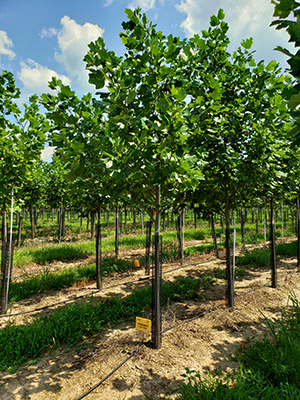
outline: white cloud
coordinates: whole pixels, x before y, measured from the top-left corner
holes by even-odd
[[[251,0],[251,3],[247,0],[214,0],[213,2],[209,2],[201,0],[181,0],[181,3],[177,7],[178,10],[187,15],[181,26],[189,37],[208,27],[210,15],[215,14],[215,16],[221,7],[225,12],[226,20],[229,24],[230,28],[234,34],[244,37],[246,32],[249,34],[267,28],[272,19],[273,7],[271,3],[267,1],[257,0]]]
[[[59,62],[63,64],[68,75],[72,82],[72,86],[84,92],[90,91],[94,88],[88,84],[88,74],[85,68],[85,64],[83,60],[84,57],[88,51],[88,44],[92,41],[96,40],[98,37],[103,35],[104,30],[97,25],[86,23],[81,26],[67,16],[64,16],[61,20],[62,29],[58,34],[58,44],[60,49],[60,53],[55,53],[55,59]]]
[[[12,40],[8,37],[6,32],[4,31],[0,31],[0,56],[3,55],[5,55],[9,57],[9,59],[13,59],[16,55],[15,54],[10,48],[14,46],[13,45]]]
[[[156,1],[157,0],[134,0],[130,2],[128,6],[130,8],[136,8],[139,6],[145,11],[149,10],[155,7]]]
[[[50,89],[48,87],[48,83],[52,78],[54,76],[62,80],[63,84],[70,85],[70,80],[67,76],[57,74],[55,71],[48,68],[40,65],[32,60],[28,59],[26,63],[22,62],[20,63],[21,69],[18,75],[18,77],[22,82],[24,86],[24,90],[30,92],[37,93],[50,92]]]
[[[58,32],[58,30],[52,27],[47,29],[45,28],[43,28],[41,32],[39,34],[40,37],[43,38],[50,38],[54,36],[57,36]]]
[[[283,60],[283,57],[277,52],[273,52],[274,47],[280,45],[289,48],[287,36],[284,31],[277,31],[269,26],[273,19],[273,13],[274,7],[269,0],[216,0],[212,1],[202,0],[181,0],[179,5],[175,6],[178,10],[187,15],[181,25],[182,28],[188,37],[192,36],[196,33],[201,33],[201,31],[208,28],[210,16],[213,14],[217,15],[219,9],[222,8],[225,13],[225,20],[229,26],[228,34],[233,48],[237,48],[240,44],[242,39],[253,37],[254,41],[253,50],[257,50],[257,57],[260,59],[278,59]]]

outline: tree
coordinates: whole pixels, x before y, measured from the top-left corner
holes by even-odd
[[[262,61],[256,64],[250,51],[252,39],[243,40],[240,48],[231,55],[228,51],[229,40],[227,36],[228,26],[224,21],[224,14],[221,9],[217,16],[211,16],[209,31],[202,31],[202,37],[195,35],[189,42],[184,51],[189,61],[188,67],[183,71],[190,84],[189,91],[190,99],[189,108],[191,116],[189,120],[190,130],[194,132],[190,137],[190,147],[195,150],[195,155],[205,160],[203,171],[205,178],[200,184],[200,190],[206,195],[206,202],[213,198],[211,206],[213,212],[218,204],[223,205],[226,225],[226,249],[227,297],[229,307],[234,305],[234,281],[230,250],[230,209],[235,208],[241,203],[244,196],[254,191],[258,184],[259,174],[266,166],[269,156],[274,150],[275,131],[283,128],[282,117],[286,112],[286,107],[280,95],[286,79],[280,75],[276,62],[270,62],[266,67]]]
[[[37,100],[37,96],[34,95],[29,98],[29,104],[24,106],[24,113],[22,117],[18,117],[21,113],[15,101],[20,95],[20,91],[16,88],[13,75],[9,72],[3,71],[0,77],[0,152],[0,196],[2,200],[2,259],[1,263],[2,275],[2,296],[1,311],[5,313],[7,306],[8,287],[10,271],[7,265],[7,210],[13,191],[17,191],[21,187],[22,183],[27,177],[32,165],[40,158],[45,139],[45,133],[48,127],[44,117],[39,111]]]
[[[140,8],[134,11],[125,9],[129,21],[121,23],[125,31],[119,34],[125,47],[125,57],[117,57],[112,51],[108,51],[101,37],[89,44],[89,51],[85,58],[89,72],[89,81],[95,85],[97,89],[103,89],[106,84],[108,92],[100,93],[102,101],[107,103],[108,128],[112,138],[116,143],[117,153],[122,154],[112,167],[112,175],[128,185],[130,192],[139,185],[142,198],[147,201],[150,209],[155,209],[155,234],[158,239],[160,232],[160,219],[162,210],[169,196],[173,197],[180,186],[192,186],[201,175],[199,159],[197,166],[194,158],[189,156],[187,141],[188,134],[185,123],[186,95],[182,87],[184,83],[182,72],[185,61],[185,55],[182,51],[185,42],[171,35],[165,37],[147,18],[145,14],[141,15]],[[159,277],[159,244],[157,239],[155,253],[156,275],[158,289],[161,284]],[[160,299],[156,298],[154,307],[157,316]],[[160,323],[160,315],[154,323],[157,328]],[[154,346],[159,347],[161,338]]]

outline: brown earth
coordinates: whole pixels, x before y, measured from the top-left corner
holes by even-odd
[[[163,334],[161,349],[155,350],[145,344],[149,337],[145,334],[135,330],[133,319],[89,338],[84,344],[72,349],[63,346],[53,350],[36,363],[24,366],[12,373],[8,371],[0,372],[0,400],[7,400],[75,400],[97,384],[131,355],[135,351],[133,356],[99,386],[84,398],[91,400],[140,400],[148,398],[155,400],[167,395],[176,398],[172,394],[182,383],[186,367],[203,373],[218,368],[222,370],[231,370],[239,366],[231,357],[239,347],[248,345],[248,338],[261,338],[267,330],[265,317],[271,320],[278,318],[288,303],[288,298],[292,290],[299,299],[300,293],[299,276],[295,269],[296,259],[282,259],[278,264],[278,289],[273,289],[269,286],[270,270],[252,269],[242,278],[235,281],[236,294],[234,309],[228,309],[224,301],[226,285],[224,280],[217,278],[211,288],[203,293],[204,300],[172,303],[163,309],[163,329],[172,328]],[[198,276],[204,272],[211,272],[216,268],[225,269],[225,260],[215,259],[212,254],[189,258],[182,269],[178,264],[169,264],[162,267],[166,279],[172,279],[180,276]],[[84,286],[72,288],[46,294],[37,295],[30,299],[13,304],[10,313],[24,312],[95,291],[95,284],[88,283]],[[120,275],[115,275],[105,279],[105,290],[95,293],[93,296],[126,295],[148,283],[144,281],[128,282],[145,277],[143,269]],[[34,313],[36,317],[45,314],[49,310],[42,310]],[[15,317],[16,323],[22,323],[25,315]],[[66,266],[59,263],[50,267],[55,270]],[[10,317],[0,319],[1,326],[6,324]],[[150,318],[150,313],[142,316]],[[37,268],[32,265],[31,272]],[[25,314],[28,320],[31,314]],[[192,317],[200,317],[189,321]]]

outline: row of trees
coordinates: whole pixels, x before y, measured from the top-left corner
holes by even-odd
[[[255,202],[259,205],[272,204],[279,199],[296,197],[299,191],[299,157],[291,147],[286,133],[291,129],[292,124],[287,102],[282,95],[292,84],[291,78],[282,74],[275,61],[265,65],[263,61],[255,62],[251,49],[252,39],[246,39],[232,55],[228,49],[227,25],[222,11],[211,17],[209,29],[189,39],[163,35],[138,9],[134,11],[126,9],[128,20],[122,24],[123,30],[120,35],[125,48],[124,57],[118,57],[106,48],[102,37],[91,43],[85,59],[91,82],[99,92],[95,98],[89,93],[79,98],[71,88],[54,77],[48,85],[56,94],[43,94],[40,99],[33,95],[22,118],[13,100],[19,95],[10,73],[2,74],[1,139],[5,145],[1,146],[2,212],[4,217],[13,188],[17,191],[22,185],[33,197],[34,173],[33,162],[38,159],[47,132],[52,145],[57,146],[57,162],[61,163],[63,171],[53,178],[62,183],[65,178],[73,181],[72,190],[80,198],[84,198],[84,206],[91,204],[98,214],[97,253],[98,286],[101,284],[100,210],[111,204],[133,204],[148,211],[155,226],[155,232],[159,237],[161,214],[171,209],[179,213],[188,204],[209,215],[214,212],[221,212],[225,215],[228,287],[227,296],[229,307],[234,305],[233,273],[230,252],[229,211]],[[60,192],[53,188],[53,197],[59,195],[62,203],[69,186],[62,184]],[[39,104],[47,110],[45,116],[38,111]],[[16,123],[12,124],[5,115],[15,116]],[[51,198],[51,189],[46,190]]]

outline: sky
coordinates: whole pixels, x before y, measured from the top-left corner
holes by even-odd
[[[225,13],[225,21],[229,24],[230,51],[234,51],[244,39],[252,37],[254,41],[252,48],[255,52],[256,61],[263,60],[267,63],[272,60],[276,60],[284,71],[288,66],[286,62],[287,57],[274,49],[278,45],[292,50],[286,31],[278,31],[268,25],[274,20],[272,0],[0,0],[0,64],[1,70],[11,71],[21,92],[20,103],[24,103],[30,94],[49,92],[48,83],[54,75],[59,78],[80,96],[85,93],[94,91],[94,87],[88,83],[88,76],[83,59],[88,50],[88,44],[102,35],[107,48],[122,56],[124,50],[119,34],[122,30],[121,22],[126,20],[125,8],[135,8],[139,5],[150,20],[167,36],[171,34],[182,37],[190,37],[209,27],[210,16],[217,13],[221,7]]]

